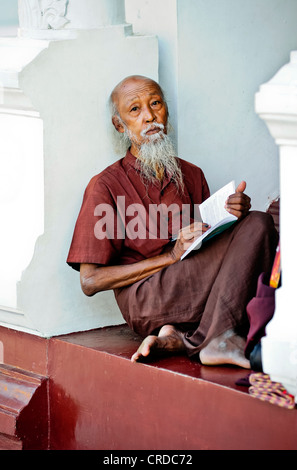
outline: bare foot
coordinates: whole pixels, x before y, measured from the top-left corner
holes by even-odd
[[[235,334],[234,330],[229,330],[224,333],[211,341],[207,346],[200,351],[200,360],[202,364],[207,365],[214,365],[231,364],[239,366],[250,370],[250,363],[248,359],[244,356],[245,339]]]
[[[151,335],[145,338],[138,349],[136,353],[132,355],[131,361],[136,362],[141,356],[146,357],[149,355],[152,350],[160,350],[172,352],[176,352],[184,350],[185,348],[182,337],[183,337],[181,332],[171,325],[164,325],[160,330],[158,336]]]

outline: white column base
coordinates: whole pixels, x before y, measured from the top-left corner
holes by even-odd
[[[262,364],[264,372],[270,375],[271,380],[282,383],[288,392],[295,397],[295,401],[297,404],[297,340],[282,340],[268,336],[261,339],[262,353]]]
[[[266,123],[271,134],[280,149],[280,235],[281,255],[282,285],[276,292],[276,309],[273,317],[266,329],[266,336],[261,340],[262,350],[262,362],[264,372],[270,375],[273,380],[281,382],[289,392],[297,398],[297,308],[296,285],[297,252],[295,219],[296,211],[296,196],[295,192],[297,169],[297,53],[292,51],[290,63],[286,65],[267,83],[261,86],[260,90],[256,97],[256,111]]]

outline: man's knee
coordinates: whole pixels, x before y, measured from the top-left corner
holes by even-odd
[[[267,213],[259,211],[252,211],[246,216],[247,222],[248,224],[252,226],[253,230],[257,233],[276,233],[276,230],[273,218],[269,213]]]

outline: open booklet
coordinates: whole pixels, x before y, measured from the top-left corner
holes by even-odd
[[[202,244],[214,236],[229,228],[234,222],[238,220],[237,217],[229,213],[224,207],[229,196],[235,192],[235,184],[233,180],[216,192],[201,204],[199,205],[199,209],[202,221],[211,227],[202,235],[194,241],[181,257],[183,260],[192,250],[200,248]]]

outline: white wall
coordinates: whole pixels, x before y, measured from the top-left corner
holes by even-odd
[[[32,332],[41,336],[51,336],[91,329],[124,322],[111,291],[103,292],[91,298],[85,296],[80,288],[79,273],[67,266],[66,262],[75,224],[81,205],[84,190],[90,179],[118,158],[113,151],[109,131],[112,127],[107,105],[109,96],[114,86],[132,71],[158,79],[158,40],[152,36],[141,37],[131,36],[131,27],[123,25],[85,31],[78,31],[76,38],[65,40],[40,41],[27,38],[0,40],[0,153],[2,161],[0,165],[1,194],[4,208],[0,205],[2,219],[0,286],[0,324]],[[18,114],[27,103],[25,97],[30,101],[33,110],[40,118],[33,119],[24,110],[26,124],[19,126],[10,120],[22,119],[9,114]]]
[[[43,124],[40,119],[14,115],[5,115],[0,113],[0,132],[1,148],[0,171],[0,212],[1,216],[0,271],[1,286],[0,295],[0,305],[12,308],[17,308],[17,287],[16,283],[20,280],[24,267],[29,264],[33,255],[37,237],[43,233],[44,204],[43,171]]]
[[[160,83],[165,89],[174,85],[177,102],[170,104],[175,115],[173,122],[178,124],[179,155],[203,167],[212,192],[233,178],[237,183],[246,178],[248,185],[247,192],[251,195],[254,209],[265,210],[268,202],[279,194],[279,176],[278,151],[265,125],[254,112],[254,97],[261,84],[271,78],[281,66],[288,62],[290,51],[297,48],[297,0],[130,0],[126,0],[127,20],[135,19],[134,32],[157,32],[160,43]],[[170,93],[170,100],[175,99],[175,93]],[[176,15],[176,26],[173,21]]]
[[[126,22],[133,24],[133,30],[135,34],[152,34],[158,36],[159,50],[159,82],[165,92],[169,108],[170,120],[175,130],[177,129],[177,114],[178,92],[177,48],[177,7],[176,0],[125,0],[126,10]],[[177,141],[177,132],[174,137]],[[135,72],[131,71],[131,74]]]

